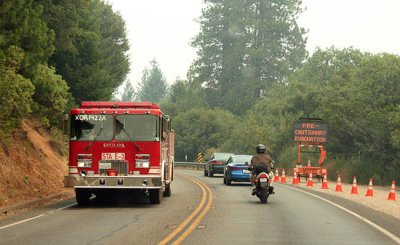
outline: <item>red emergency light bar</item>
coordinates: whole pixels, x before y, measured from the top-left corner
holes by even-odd
[[[81,104],[80,108],[92,108],[105,109],[126,108],[140,108],[155,109],[159,109],[159,105],[149,102],[123,102],[103,101],[83,101]]]

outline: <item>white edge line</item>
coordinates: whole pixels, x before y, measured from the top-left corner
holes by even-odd
[[[390,238],[397,243],[400,244],[400,238],[380,226],[369,220],[348,209],[333,202],[317,195],[308,192],[301,189],[295,188],[290,186],[279,184],[278,185],[288,188],[298,191],[302,192],[309,195],[322,200],[352,215],[370,225],[378,230]]]
[[[42,214],[26,219],[7,225],[0,227],[0,231],[1,230],[17,225],[33,220],[44,216],[47,214],[54,213],[59,211],[73,206],[77,204],[75,203],[71,204],[70,204],[64,207],[59,208],[55,210],[50,211],[46,213]]]

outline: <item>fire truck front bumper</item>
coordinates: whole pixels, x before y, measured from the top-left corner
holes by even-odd
[[[152,175],[130,176],[87,176],[73,175],[69,175],[64,177],[64,187],[85,188],[106,188],[113,189],[111,188],[132,189],[157,189],[162,187],[162,183],[161,176]]]

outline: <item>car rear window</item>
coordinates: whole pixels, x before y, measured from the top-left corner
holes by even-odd
[[[214,153],[214,159],[219,160],[226,160],[231,156],[234,154],[232,153]]]
[[[253,156],[248,155],[250,156],[233,156],[232,158],[232,162],[241,163],[250,162],[252,157]]]

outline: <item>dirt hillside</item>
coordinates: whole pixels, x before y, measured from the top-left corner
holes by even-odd
[[[1,142],[0,155],[0,207],[11,205],[16,203],[39,198],[45,198],[52,194],[57,193],[63,190],[63,177],[67,172],[67,155],[63,156],[61,149],[63,143],[53,140],[47,132],[39,127],[38,123],[23,121],[21,129],[14,131],[11,139]]]

